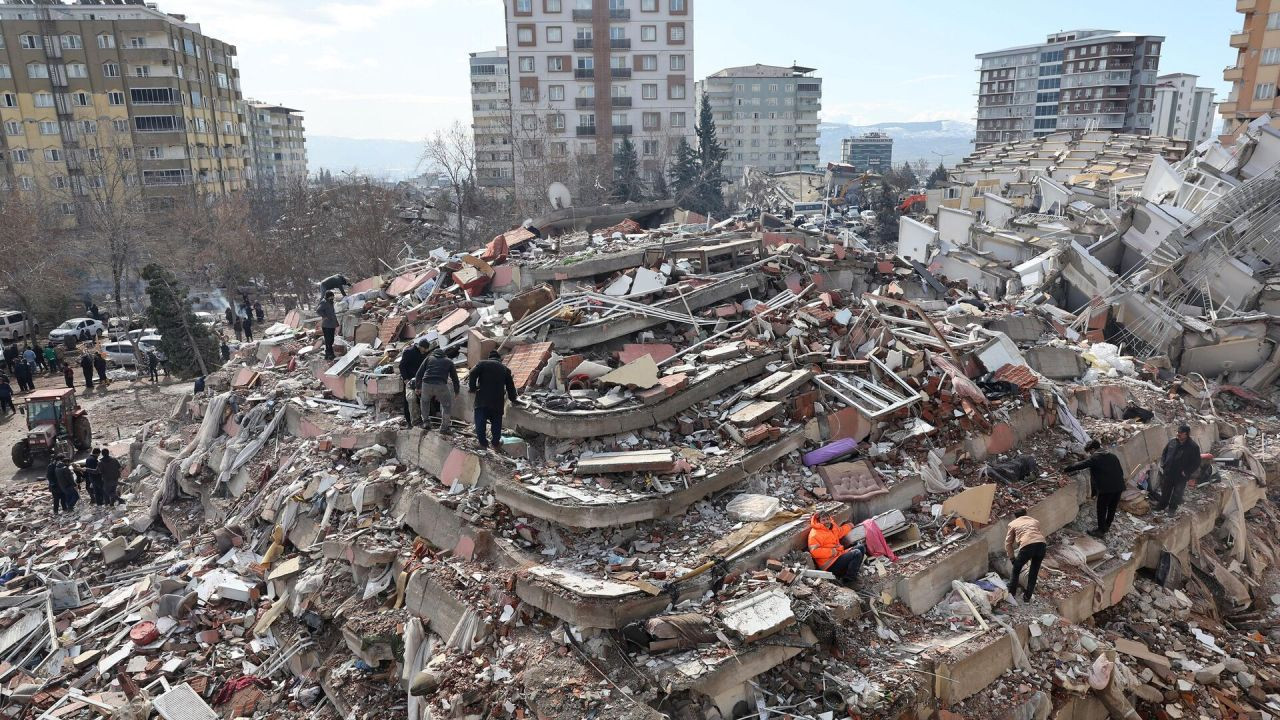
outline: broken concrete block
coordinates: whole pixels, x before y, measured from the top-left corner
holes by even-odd
[[[600,377],[599,382],[603,384],[637,388],[646,390],[658,384],[658,369],[653,357],[647,354],[639,357],[635,360]]]
[[[673,472],[675,464],[675,458],[671,450],[645,450],[641,451],[604,453],[578,459],[574,472],[578,475],[585,475],[636,472]]]
[[[719,613],[726,627],[747,642],[752,642],[776,633],[793,624],[795,620],[789,596],[780,589],[768,589],[723,606]]]
[[[773,401],[756,401],[729,416],[729,421],[741,427],[748,427],[758,425],[768,420],[783,410],[784,406],[781,402]]]

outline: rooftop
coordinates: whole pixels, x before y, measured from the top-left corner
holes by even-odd
[[[803,77],[817,70],[816,69],[794,65],[789,67],[757,64],[753,65],[726,68],[709,76],[713,78],[718,77]]]

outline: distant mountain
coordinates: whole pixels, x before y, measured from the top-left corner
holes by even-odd
[[[820,123],[820,158],[823,163],[840,161],[841,141],[845,138],[869,132],[883,132],[894,139],[892,157],[895,165],[923,158],[934,165],[940,159],[935,153],[945,153],[945,163],[951,166],[973,151],[972,141],[975,136],[975,125],[957,121],[944,120],[927,122],[887,122],[861,126],[838,123]]]
[[[423,151],[423,144],[418,142],[382,139],[367,139],[308,135],[306,141],[308,160],[308,171],[313,174],[326,169],[336,175],[349,172],[390,180],[400,180],[416,175],[418,163]]]

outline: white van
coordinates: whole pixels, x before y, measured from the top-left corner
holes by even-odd
[[[807,216],[824,214],[826,207],[826,203],[820,201],[816,202],[801,202],[793,203],[792,208],[792,212],[793,216]]]
[[[27,336],[30,332],[25,312],[11,310],[0,310],[0,339],[11,340]]]
[[[102,347],[107,360],[115,366],[126,367],[133,367],[136,363],[132,344],[128,341],[116,341],[104,343]]]

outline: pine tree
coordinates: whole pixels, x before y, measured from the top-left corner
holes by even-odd
[[[699,162],[697,154],[689,144],[686,139],[682,137],[677,146],[675,154],[675,161],[670,170],[669,176],[671,193],[679,207],[688,207],[695,199],[696,189],[699,173]]]
[[[708,96],[703,94],[699,114],[699,119],[695,130],[698,148],[699,179],[696,204],[690,208],[704,215],[718,214],[724,210],[723,186],[728,182],[723,175],[722,166],[727,154],[726,150],[719,144],[712,110]]]
[[[208,327],[201,323],[194,314],[186,290],[169,271],[152,262],[143,268],[141,276],[148,283],[147,292],[150,302],[147,316],[162,338],[158,349],[165,356],[168,372],[183,378],[207,375],[211,363],[219,356],[218,342]]]
[[[629,138],[624,138],[620,147],[614,156],[614,180],[611,195],[612,199],[617,202],[638,201],[643,200],[643,187],[639,172],[639,163],[635,147]]]
[[[939,187],[939,185],[947,180],[948,176],[946,168],[940,163],[936,169],[929,175],[926,187],[929,189],[933,189]]]
[[[902,185],[902,189],[914,188],[918,186],[918,177],[912,168],[910,163],[904,162],[898,174]]]

